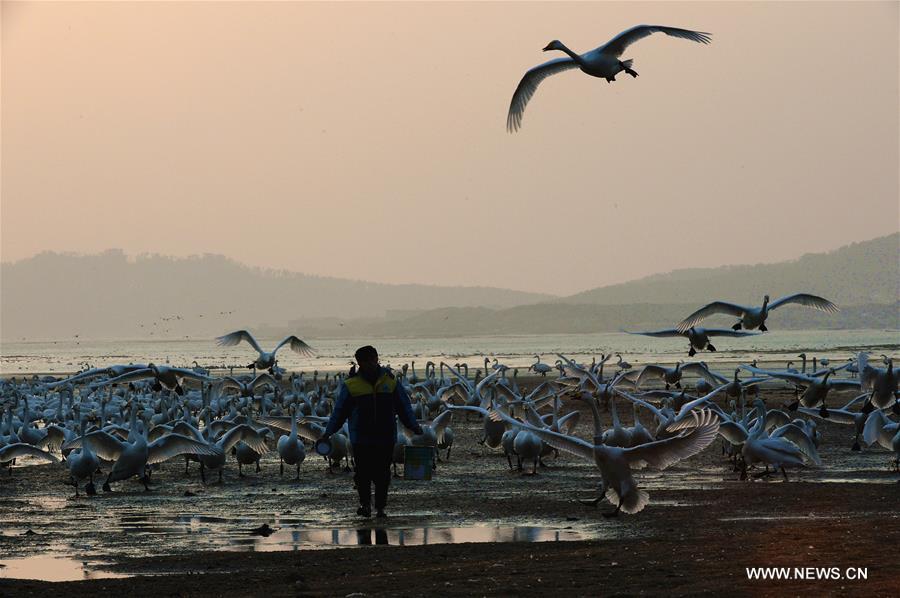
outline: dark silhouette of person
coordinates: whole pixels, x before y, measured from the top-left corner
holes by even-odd
[[[360,505],[356,514],[366,517],[371,517],[371,487],[374,482],[376,517],[384,517],[391,474],[390,470],[397,431],[397,416],[404,425],[416,434],[423,433],[413,412],[405,389],[389,370],[380,366],[376,348],[367,345],[358,349],[354,355],[358,365],[356,374],[345,379],[340,388],[339,395],[323,436],[326,440],[341,428],[345,421],[349,419],[350,437],[356,469],[355,479]]]

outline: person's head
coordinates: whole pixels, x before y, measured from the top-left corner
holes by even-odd
[[[359,373],[364,376],[371,376],[375,374],[379,371],[378,351],[371,345],[367,345],[357,349],[354,355],[359,367]]]

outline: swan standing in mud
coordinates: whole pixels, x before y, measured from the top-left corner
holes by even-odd
[[[280,474],[283,475],[285,462],[291,466],[296,466],[297,476],[298,481],[300,477],[300,466],[305,458],[305,446],[298,437],[297,426],[297,421],[295,417],[295,406],[291,405],[289,411],[291,422],[291,429],[289,435],[283,435],[278,439],[277,448],[281,462],[280,467]]]

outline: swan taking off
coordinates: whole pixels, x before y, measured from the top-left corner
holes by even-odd
[[[661,32],[671,36],[706,44],[711,42],[711,34],[672,27],[653,25],[638,25],[621,33],[604,45],[580,55],[571,50],[558,40],[551,41],[542,51],[558,50],[566,53],[570,57],[556,59],[546,62],[527,71],[516,89],[511,101],[507,121],[507,130],[514,133],[521,127],[525,108],[541,82],[548,77],[567,70],[578,68],[583,72],[594,77],[604,78],[609,82],[614,81],[617,74],[623,71],[636,78],[639,74],[632,69],[633,60],[627,59],[623,61],[618,59],[630,45],[657,32]]]
[[[736,331],[745,328],[749,330],[757,328],[763,332],[767,331],[765,323],[770,311],[787,304],[796,304],[811,308],[828,313],[835,313],[840,310],[835,304],[825,298],[805,293],[798,293],[791,295],[785,296],[770,302],[770,296],[765,294],[763,303],[761,307],[752,307],[735,304],[723,301],[715,301],[699,309],[680,322],[677,327],[680,333],[698,325],[701,321],[714,314],[723,314],[732,315],[741,319],[732,328]]]
[[[276,353],[284,345],[289,344],[290,349],[304,356],[310,356],[314,354],[312,347],[294,335],[287,337],[278,344],[271,352],[267,352],[262,349],[254,337],[247,330],[239,330],[217,338],[216,339],[218,346],[234,346],[245,340],[250,345],[258,352],[258,358],[252,363],[248,367],[256,369],[270,370],[270,374],[276,363]]]

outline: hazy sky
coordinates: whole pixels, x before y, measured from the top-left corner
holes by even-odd
[[[109,248],[177,255],[221,253],[248,264],[375,281],[486,285],[565,294],[675,268],[782,260],[897,231],[900,226],[898,187],[898,3],[377,3],[24,3],[2,2],[2,260],[11,262],[45,250],[95,252]],[[526,110],[523,130],[512,136],[504,128],[511,95],[525,70],[559,54],[540,52],[555,37],[582,53],[637,23],[667,24],[714,33],[709,47],[657,34],[628,48],[639,78],[621,77],[613,84],[572,71],[545,80]]]

